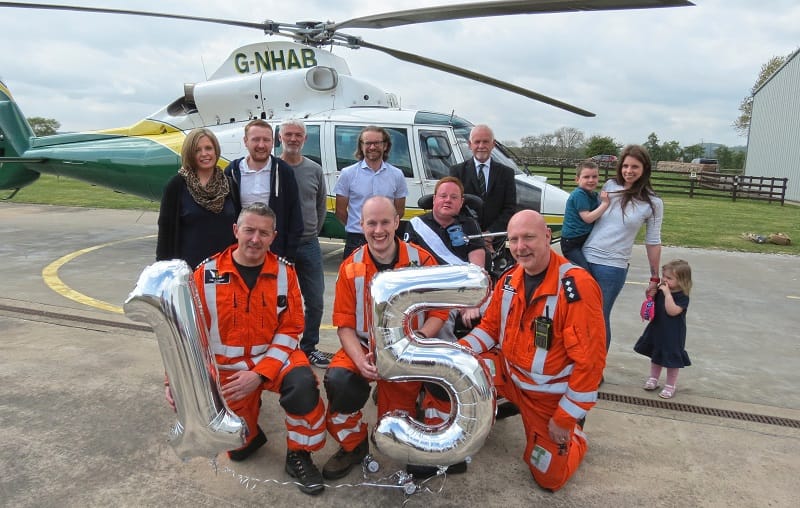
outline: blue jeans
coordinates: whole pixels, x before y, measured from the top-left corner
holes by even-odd
[[[623,287],[627,276],[628,268],[621,268],[605,265],[597,264],[589,262],[589,271],[595,279],[601,290],[603,301],[603,312],[606,329],[606,346],[607,352],[610,346],[611,338],[610,316],[612,308],[616,299]]]
[[[298,247],[295,258],[295,267],[297,272],[300,289],[303,297],[305,308],[305,328],[300,344],[300,349],[307,354],[315,350],[319,340],[319,333],[324,307],[324,278],[321,248],[318,239],[314,239],[302,242]]]

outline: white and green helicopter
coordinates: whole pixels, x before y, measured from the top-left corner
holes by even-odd
[[[339,29],[374,29],[458,19],[519,14],[665,7],[693,5],[683,0],[510,0],[431,7],[372,15],[339,22],[259,23],[161,13],[65,5],[0,2],[0,9],[21,8],[142,16],[223,24],[258,29],[268,35],[284,37],[291,41],[269,40],[238,47],[206,81],[185,85],[183,95],[148,117],[128,127],[36,137],[8,88],[0,81],[0,188],[14,192],[34,182],[42,172],[66,176],[158,201],[164,185],[180,166],[180,149],[186,134],[193,128],[208,127],[218,136],[222,149],[222,164],[245,154],[242,129],[248,121],[261,117],[277,127],[284,119],[303,119],[309,135],[303,153],[322,165],[331,192],[341,169],[355,162],[353,154],[359,132],[369,124],[385,128],[393,138],[389,162],[403,170],[409,188],[405,220],[424,211],[415,207],[420,196],[431,193],[437,180],[448,173],[448,167],[471,157],[467,144],[471,122],[452,114],[401,108],[396,96],[352,75],[345,60],[322,47],[339,46],[377,50],[404,61],[468,78],[584,116],[595,116],[586,110],[486,75],[421,56],[373,44],[358,37],[341,33]],[[522,172],[500,144],[492,155],[516,170],[518,207],[540,211],[556,234],[560,231],[567,194],[541,177]],[[328,199],[329,212],[322,235],[342,238],[344,229],[333,214],[335,195]]]

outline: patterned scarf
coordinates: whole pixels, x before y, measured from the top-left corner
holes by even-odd
[[[196,203],[211,212],[216,213],[220,213],[223,209],[226,196],[229,194],[230,190],[229,184],[227,179],[219,168],[215,168],[205,187],[200,182],[195,171],[182,167],[178,172],[185,180],[189,191]]]

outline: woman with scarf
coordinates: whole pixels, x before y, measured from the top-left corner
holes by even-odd
[[[235,242],[233,226],[236,220],[235,207],[231,196],[229,182],[217,165],[220,157],[220,145],[215,135],[209,129],[199,128],[191,131],[187,136],[181,150],[182,166],[178,172],[167,184],[163,192],[158,221],[158,235],[156,253],[156,260],[183,259],[193,268],[206,258],[223,250]]]

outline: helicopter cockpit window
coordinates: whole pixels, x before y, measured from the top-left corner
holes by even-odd
[[[423,162],[426,178],[437,180],[449,175],[449,168],[457,162],[453,154],[450,143],[446,136],[441,132],[431,131],[419,131],[420,145],[423,155]]]
[[[366,126],[336,125],[335,130],[335,145],[337,168],[338,172],[358,161],[354,157],[360,132]],[[413,171],[408,141],[408,132],[406,128],[388,127],[383,127],[389,133],[392,143],[391,151],[387,162],[399,168],[406,178],[413,178]]]
[[[303,155],[308,158],[321,165],[322,165],[320,141],[320,126],[305,124],[306,130],[307,138],[302,151]],[[280,130],[280,125],[276,129],[274,141],[274,154],[279,157],[282,152],[282,147],[279,134]]]
[[[542,190],[527,183],[524,183],[517,180],[517,207],[519,210],[526,209],[530,209],[541,212]]]

